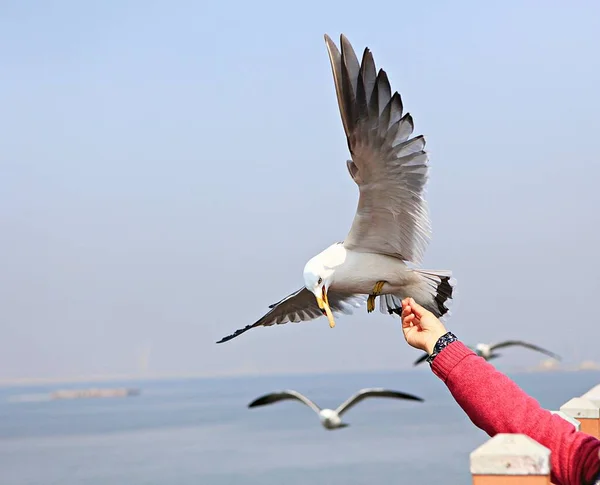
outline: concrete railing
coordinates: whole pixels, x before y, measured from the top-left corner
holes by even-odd
[[[551,451],[524,434],[498,434],[472,452],[470,456],[470,468],[473,485],[550,485],[551,464],[550,459]],[[573,425],[576,429],[594,436],[600,439],[600,384],[579,397],[574,398],[562,405],[558,411],[550,411]]]

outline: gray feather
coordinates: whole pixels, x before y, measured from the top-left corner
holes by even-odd
[[[369,49],[365,49],[360,64],[349,41],[343,34],[340,38],[341,52],[326,34],[326,39],[340,113],[352,159],[348,164],[348,171],[359,188],[360,196],[357,211],[350,231],[344,243],[347,249],[385,254],[417,264],[421,262],[431,231],[427,205],[424,196],[424,188],[428,178],[428,159],[423,135],[410,138],[414,129],[413,118],[408,114],[403,114],[403,100],[398,92],[393,93],[386,72],[381,69],[377,72],[373,57]]]
[[[253,328],[261,326],[269,326],[291,322],[306,321],[313,320],[322,316],[314,295],[304,287],[284,298],[278,302],[269,306],[270,311],[254,323],[246,326],[221,339],[216,343],[222,343],[232,339]],[[363,295],[342,294],[332,290],[328,292],[328,299],[331,310],[334,314],[351,314],[352,310],[359,307],[365,302],[367,297]]]
[[[362,69],[361,71],[363,84],[365,92],[366,99],[369,104],[373,93],[376,81],[377,74],[373,57],[369,49],[365,48],[362,59],[361,65]]]

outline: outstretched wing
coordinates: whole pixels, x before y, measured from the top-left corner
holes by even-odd
[[[498,343],[490,346],[490,350],[495,350],[501,348],[512,346],[519,346],[527,348],[542,353],[560,361],[561,357],[554,353],[541,347],[535,345],[527,342],[521,341],[511,340]]]
[[[416,366],[422,363],[423,362],[425,362],[429,355],[429,354],[425,352],[422,356],[417,359],[413,364],[413,366]]]
[[[320,408],[312,401],[296,391],[290,390],[285,390],[264,395],[251,402],[248,406],[250,408],[262,406],[286,400],[296,400],[305,404],[315,411],[318,415]]]
[[[340,112],[352,159],[347,162],[349,172],[359,188],[360,196],[354,221],[344,244],[348,249],[385,254],[420,264],[431,233],[427,204],[424,198],[424,189],[428,176],[428,157],[425,151],[425,141],[423,135],[410,138],[414,128],[413,119],[409,113],[403,114],[403,104],[400,95],[396,92],[392,93],[386,72],[380,69],[377,73],[372,53],[366,47],[360,64],[348,39],[341,34],[341,53],[329,36],[325,35]]]
[[[243,328],[237,330],[233,333],[221,339],[216,343],[222,343],[230,340],[253,328],[261,326],[269,326],[291,322],[310,321],[323,315],[319,308],[314,295],[304,287],[302,288],[291,294],[275,304],[268,306],[272,309],[254,323]],[[333,313],[351,314],[353,309],[359,307],[363,304],[367,297],[363,295],[344,294],[331,290],[327,294],[330,307]]]
[[[337,408],[336,411],[340,416],[356,404],[364,399],[372,397],[381,397],[412,400],[423,402],[424,400],[420,397],[405,393],[381,388],[367,388],[361,390],[356,394],[351,397]]]

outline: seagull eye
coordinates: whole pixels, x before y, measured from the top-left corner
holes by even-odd
[[[319,277],[318,282],[319,286],[322,282],[322,278],[320,277]]]

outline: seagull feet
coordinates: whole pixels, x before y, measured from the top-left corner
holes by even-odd
[[[375,310],[375,303],[376,297],[380,295],[384,285],[387,282],[383,281],[378,281],[375,285],[373,289],[371,294],[369,296],[367,302],[367,312],[370,313]]]

